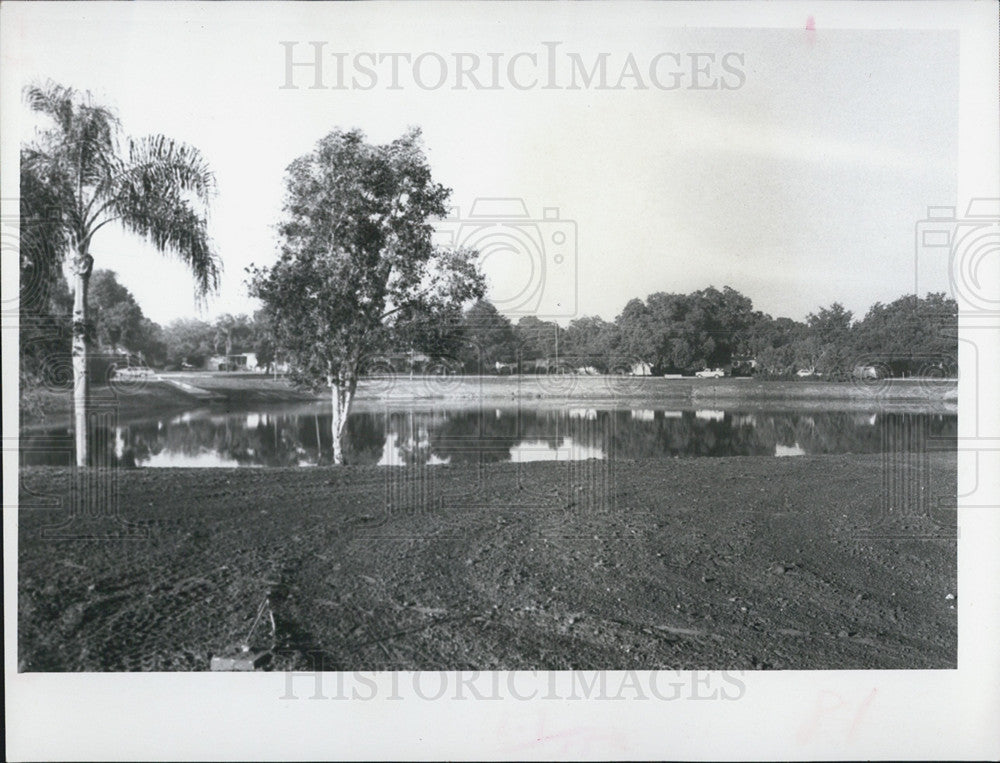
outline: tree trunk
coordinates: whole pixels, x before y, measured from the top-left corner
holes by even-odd
[[[88,433],[88,364],[90,337],[87,296],[93,264],[93,259],[82,246],[74,258],[71,268],[74,275],[74,301],[72,335],[72,357],[74,377],[74,415],[76,463],[78,467],[87,466],[89,462]]]
[[[343,456],[342,445],[340,436],[341,430],[341,422],[344,417],[341,406],[342,397],[340,388],[337,383],[331,384],[333,408],[332,409],[332,427],[331,425],[333,463],[336,465],[343,465]]]
[[[342,372],[336,379],[332,376],[328,377],[332,395],[332,443],[333,463],[337,465],[344,465],[342,438],[345,430],[351,403],[353,399],[357,381],[355,375]]]

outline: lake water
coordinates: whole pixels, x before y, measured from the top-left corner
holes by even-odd
[[[817,454],[894,452],[955,448],[957,417],[952,414],[887,412],[748,412],[708,409],[693,410],[572,408],[530,411],[482,406],[470,409],[368,410],[351,414],[348,421],[344,455],[351,464],[422,465],[518,461],[743,456],[788,457]],[[323,465],[331,462],[331,414],[318,403],[239,413],[218,413],[207,409],[142,421],[118,422],[111,415],[94,427],[92,449],[104,464],[118,463],[143,467],[259,467]],[[63,465],[73,463],[72,431],[64,428],[22,434],[21,463],[27,465]]]

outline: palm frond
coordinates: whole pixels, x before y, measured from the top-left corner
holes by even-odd
[[[59,165],[62,174],[73,178],[75,205],[78,213],[96,194],[94,189],[100,186],[109,174],[109,166],[117,154],[117,136],[121,126],[117,117],[109,108],[94,104],[90,92],[80,92],[72,88],[49,82],[44,85],[31,85],[24,89],[25,101],[34,112],[48,116],[52,121],[52,127],[39,131],[34,148],[40,153],[44,154],[53,165]]]
[[[66,133],[71,133],[74,114],[74,103],[79,97],[77,92],[72,88],[49,81],[42,85],[33,84],[25,87],[23,93],[27,105],[34,111],[51,117],[59,128]]]
[[[29,178],[39,178],[60,209],[60,218],[82,244],[87,242],[103,226],[116,221],[128,230],[151,242],[158,250],[178,255],[192,271],[201,297],[218,288],[221,266],[207,234],[207,206],[216,189],[215,177],[198,149],[160,135],[129,141],[124,152],[117,141],[121,126],[114,112],[93,102],[90,94],[51,82],[25,87],[24,97],[31,110],[49,117],[54,125],[38,134],[36,142],[22,150],[22,160],[31,164]]]
[[[124,199],[122,204],[116,204],[114,210],[123,227],[152,243],[159,251],[175,254],[187,265],[195,278],[198,296],[203,296],[218,289],[222,268],[220,259],[213,250],[207,231],[207,221],[189,202],[174,195],[161,196],[146,195]]]
[[[222,263],[213,250],[207,232],[207,202],[215,192],[215,177],[197,149],[161,136],[153,136],[140,140],[130,140],[127,157],[118,157],[111,169],[107,188],[101,191],[110,198],[103,207],[128,230],[150,241],[158,250],[178,255],[190,269],[196,280],[197,292],[202,297],[218,289]]]
[[[24,98],[31,109],[52,119],[58,132],[68,145],[87,144],[104,148],[113,148],[115,136],[120,128],[118,117],[111,109],[94,103],[90,91],[82,92],[50,81],[44,85],[30,85],[24,88]]]
[[[160,135],[129,141],[127,165],[125,171],[129,176],[125,181],[142,187],[152,193],[163,193],[169,190],[180,190],[193,193],[205,204],[216,192],[215,178],[206,161],[196,148]]]

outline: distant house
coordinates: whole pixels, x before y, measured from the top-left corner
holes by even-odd
[[[423,373],[429,370],[433,364],[432,359],[429,355],[419,352],[412,351],[410,352],[400,353],[386,357],[385,362],[397,373]]]
[[[517,363],[508,363],[497,361],[495,363],[495,371],[498,375],[509,374],[516,374],[518,369]]]
[[[740,356],[734,356],[731,360],[730,369],[731,367],[731,375],[737,376],[746,375],[751,375],[757,370],[758,364],[756,359],[749,355],[742,355]]]
[[[652,366],[644,361],[640,361],[633,364],[630,370],[630,374],[634,376],[652,376]]]
[[[411,373],[441,373],[448,365],[447,361],[436,361],[426,354],[418,352],[402,352],[369,357],[362,365],[361,372],[362,376],[371,376],[375,377]]]
[[[883,378],[887,375],[877,367],[870,365],[859,365],[854,367],[852,374],[855,379],[876,379]]]
[[[256,353],[251,352],[228,355],[220,355],[210,356],[206,361],[203,367],[204,370],[213,371],[258,371],[258,366]]]
[[[529,373],[549,373],[554,369],[560,368],[558,364],[548,358],[539,358],[541,359],[522,361],[522,368]]]

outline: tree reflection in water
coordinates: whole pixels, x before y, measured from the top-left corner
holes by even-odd
[[[954,447],[958,419],[954,414],[817,412],[770,412],[571,409],[527,411],[514,409],[479,408],[467,410],[420,409],[353,413],[348,420],[345,453],[347,464],[420,465],[501,462],[512,460],[559,460],[608,457],[624,459],[855,453]],[[167,419],[130,422],[94,430],[91,443],[102,463],[126,466],[305,466],[332,463],[331,416],[314,407],[227,414],[198,411]],[[65,439],[72,443],[71,431],[64,429],[22,434],[23,464],[66,464],[65,449],[50,446]]]

